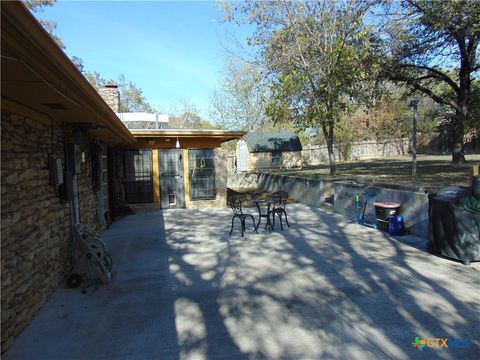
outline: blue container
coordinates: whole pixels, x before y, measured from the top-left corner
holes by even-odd
[[[401,215],[397,215],[389,217],[389,234],[392,235],[404,235],[405,231],[404,226],[404,217]]]

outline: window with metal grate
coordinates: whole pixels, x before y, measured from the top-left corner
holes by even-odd
[[[214,149],[189,149],[189,168],[190,190],[190,196],[191,200],[211,199],[215,199],[216,195],[215,182],[215,164]]]

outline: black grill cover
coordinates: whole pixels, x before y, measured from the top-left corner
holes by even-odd
[[[469,193],[470,188],[466,187],[450,186],[442,189],[434,195],[430,197],[429,210],[429,250],[440,254],[447,257],[459,260],[467,264],[471,261],[480,261],[480,215],[468,211],[464,209],[463,204],[464,199]]]

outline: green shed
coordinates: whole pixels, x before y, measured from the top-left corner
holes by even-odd
[[[238,141],[236,149],[237,167],[237,171],[252,171],[270,168],[293,168],[302,166],[302,145],[297,135],[292,132],[285,131],[283,132],[248,132],[242,139]]]

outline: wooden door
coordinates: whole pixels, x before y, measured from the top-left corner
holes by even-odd
[[[162,209],[175,208],[185,208],[184,177],[183,149],[169,149],[163,150],[162,148],[159,152],[159,165],[160,187],[160,205]]]

